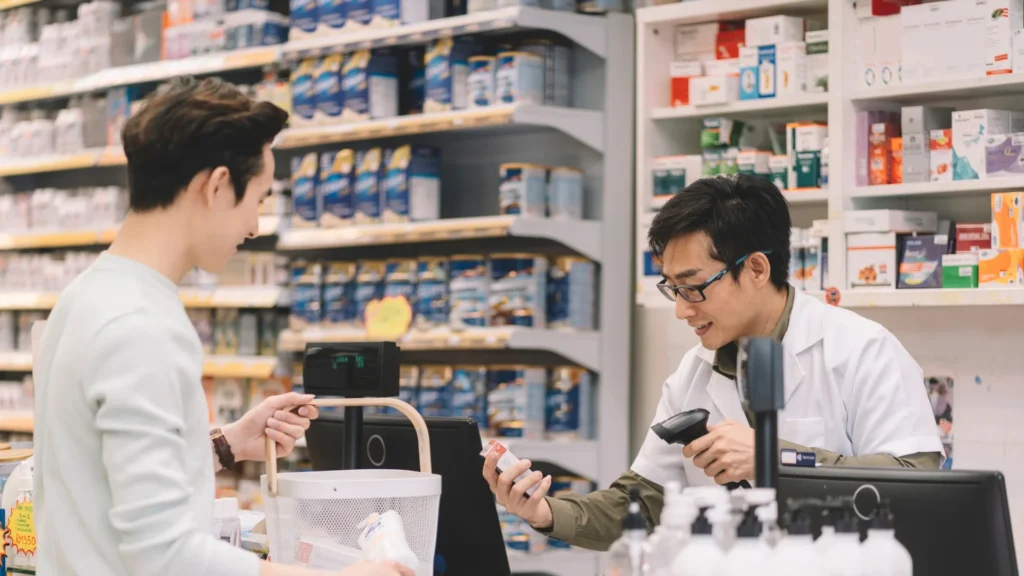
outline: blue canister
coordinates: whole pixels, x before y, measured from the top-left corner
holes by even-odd
[[[321,224],[327,227],[332,227],[349,224],[353,221],[355,212],[354,199],[355,175],[355,152],[349,148],[344,150],[323,152],[320,156],[320,165],[319,182],[322,205]]]
[[[549,328],[558,329],[591,330],[595,329],[596,289],[596,267],[593,262],[579,257],[558,257],[550,269],[547,288],[547,324]]]
[[[484,430],[488,427],[486,409],[488,368],[484,365],[458,365],[453,367],[452,382],[452,397],[451,416],[456,417],[472,418],[477,421],[479,429]]]
[[[545,257],[534,254],[494,254],[491,259],[491,279],[489,305],[492,316],[490,325],[499,326],[520,326],[542,328],[546,327],[547,275],[548,262]]]
[[[336,30],[341,29],[346,24],[346,4],[344,0],[318,0],[317,5],[318,17],[318,21],[321,28]]]
[[[355,208],[354,219],[357,224],[372,224],[381,222],[382,202],[380,190],[380,175],[383,158],[383,151],[379,146],[356,152],[355,185]]]
[[[298,227],[309,227],[318,225],[322,209],[322,202],[318,192],[318,157],[314,151],[291,159],[291,175],[293,210],[293,224]]]
[[[317,10],[317,0],[290,0],[290,13],[291,27],[295,28],[304,32],[312,33],[316,30],[318,17]]]
[[[419,330],[428,330],[440,328],[448,325],[448,259],[441,257],[422,257],[417,264],[417,286],[415,304],[414,327]]]
[[[417,261],[413,259],[389,259],[386,264],[386,273],[384,295],[388,297],[404,297],[411,307],[415,307],[417,282]]]
[[[553,167],[550,171],[548,190],[548,210],[550,218],[579,220],[583,218],[583,174],[581,170],[569,167]]]
[[[489,326],[489,317],[488,300],[490,281],[486,258],[481,255],[453,255],[450,261],[449,301],[450,305],[449,322],[452,329],[460,329]]]
[[[510,437],[538,439],[544,436],[546,371],[543,367],[520,365],[499,365],[490,367],[488,371],[488,392],[486,402],[488,427],[494,435],[501,437]]]
[[[344,0],[344,6],[346,21],[355,25],[361,25],[365,26],[370,24],[373,16],[373,5],[372,0]]]
[[[339,54],[331,54],[321,60],[316,72],[314,87],[314,94],[317,111],[325,118],[329,120],[335,120],[339,119],[344,108],[344,93],[342,89],[342,68],[343,56]]]
[[[356,325],[357,316],[355,299],[357,271],[356,262],[328,262],[326,266],[323,295],[324,321],[328,325],[338,327],[351,327]]]
[[[310,326],[317,325],[323,320],[321,301],[323,281],[321,264],[317,262],[309,262],[302,260],[296,260],[291,263],[289,276],[291,285],[290,294],[291,305],[289,321],[290,329],[301,330]]]
[[[306,119],[313,119],[316,108],[315,85],[315,77],[318,67],[318,61],[314,59],[307,59],[300,62],[293,71],[291,75],[292,109],[299,117]]]
[[[495,104],[494,90],[496,58],[492,56],[473,56],[468,59],[469,67],[469,74],[467,82],[467,87],[469,99],[469,107],[473,108],[490,106]]]
[[[563,366],[552,369],[547,392],[546,409],[546,430],[549,437],[581,440],[593,438],[593,382],[591,373],[585,369],[577,366]]]
[[[355,298],[356,316],[355,322],[357,326],[365,326],[365,313],[370,302],[381,299],[384,294],[386,271],[386,262],[378,260],[366,260],[358,262],[358,274],[356,280]]]
[[[423,416],[432,417],[452,417],[451,409],[452,403],[452,367],[448,365],[422,365],[420,369],[420,384],[418,402],[418,410]]]

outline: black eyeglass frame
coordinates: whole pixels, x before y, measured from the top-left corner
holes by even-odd
[[[725,276],[729,271],[738,266],[754,254],[759,252],[767,256],[772,253],[772,250],[763,250],[747,254],[737,260],[700,284],[690,285],[668,285],[668,278],[663,278],[657,285],[658,291],[669,300],[675,302],[678,296],[691,303],[699,303],[706,300],[706,296],[704,292],[708,287]],[[693,299],[685,294],[696,292],[699,299]]]

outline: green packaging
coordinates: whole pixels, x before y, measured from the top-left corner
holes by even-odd
[[[705,148],[702,152],[703,165],[702,166],[702,175],[705,177],[717,176],[722,174],[723,151],[716,148]]]
[[[800,151],[796,153],[795,178],[796,189],[811,188],[818,188],[820,181],[820,152],[816,151]]]
[[[942,289],[967,288],[979,288],[979,261],[977,252],[972,253],[948,254],[942,256]]]
[[[703,119],[703,128],[701,132],[700,143],[702,148],[725,146],[738,146],[740,138],[744,131],[745,123],[727,118],[717,117]]]
[[[788,185],[789,163],[789,158],[785,155],[773,155],[769,160],[770,179],[777,188],[782,191],[786,190]]]

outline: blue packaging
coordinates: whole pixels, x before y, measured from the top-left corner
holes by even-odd
[[[412,47],[401,52],[401,86],[404,87],[400,95],[400,115],[419,114],[423,112],[425,93],[425,51],[423,47]]]
[[[492,326],[508,325],[541,328],[546,328],[546,311],[548,262],[546,258],[535,254],[496,254],[491,257],[490,309]]]
[[[291,176],[293,207],[292,224],[297,227],[314,227],[318,225],[322,209],[322,202],[318,192],[317,182],[318,160],[316,152],[311,152],[304,155],[293,157],[291,161]]]
[[[577,257],[561,257],[554,260],[554,264],[550,269],[547,290],[547,324],[549,328],[558,329],[591,330],[595,329],[596,289],[596,265],[591,261]]]
[[[291,306],[289,320],[289,327],[295,330],[301,330],[313,325],[318,325],[323,319],[321,302],[322,284],[322,268],[319,262],[309,262],[302,260],[296,260],[291,263],[289,270],[291,288],[290,293]]]
[[[383,214],[383,221],[392,223],[413,221],[436,220],[440,218],[440,197],[441,185],[440,176],[441,164],[440,149],[433,147],[405,145],[393,150],[386,164],[383,195],[384,199]]]
[[[288,37],[289,23],[288,17],[273,12],[253,10],[238,15],[242,20],[234,21],[227,19],[224,32],[225,50],[232,50],[281,44],[287,41]]]
[[[309,120],[313,119],[316,109],[315,84],[315,75],[318,68],[318,63],[316,59],[308,59],[300,62],[291,75],[292,109],[299,117]]]
[[[359,327],[365,326],[365,313],[370,302],[382,299],[384,295],[386,267],[385,261],[373,260],[358,261],[355,294],[355,306],[356,312],[355,325]]]
[[[487,422],[486,405],[488,371],[485,365],[458,365],[453,367],[452,379],[451,416],[456,417],[471,418],[477,421],[480,430],[485,430],[488,426]]]
[[[346,10],[347,6],[345,0],[318,0],[317,4],[318,18],[318,22],[321,29],[331,29],[335,30],[340,29],[345,26],[347,18]]]
[[[419,393],[417,409],[422,415],[428,417],[452,417],[451,407],[452,399],[452,367],[448,365],[422,365],[420,369]]]
[[[409,404],[415,408],[418,404],[420,371],[418,366],[402,364],[400,365],[399,380],[399,399]],[[397,410],[387,408],[382,412],[390,414],[398,414]]]
[[[372,119],[394,117],[398,115],[398,62],[393,52],[387,49],[380,49],[372,51],[364,50],[351,53],[346,58],[343,70],[343,86],[345,105],[345,118],[350,121],[362,121]]]
[[[373,16],[373,4],[372,0],[343,0],[346,19],[348,25],[363,26],[369,25]]]
[[[760,98],[771,98],[776,96],[776,54],[775,45],[758,46],[758,93]]]
[[[319,177],[320,195],[322,203],[321,226],[332,227],[353,223],[355,208],[354,198],[355,178],[355,152],[349,148],[337,151],[322,152],[320,156],[320,172]]]
[[[467,87],[469,68],[468,59],[478,51],[478,46],[474,40],[468,37],[461,36],[456,38],[448,37],[435,40],[430,43],[425,54],[426,72],[426,95],[424,105],[424,112],[441,112],[467,108]]]
[[[426,21],[430,19],[430,2],[418,0],[372,0],[373,10],[372,26],[377,27],[389,27]]]
[[[384,297],[404,297],[413,309],[415,309],[417,284],[417,261],[413,259],[388,259],[386,266]]]
[[[225,5],[225,12],[232,12],[252,9],[261,10],[269,10],[269,0],[226,0]]]
[[[382,150],[379,146],[365,150],[361,150],[356,153],[355,186],[355,210],[354,219],[357,224],[372,224],[381,222],[381,198],[379,180],[382,163]]]
[[[449,307],[449,323],[451,328],[456,330],[477,327],[485,327],[490,325],[490,311],[488,305],[490,285],[490,276],[486,259],[481,255],[453,255],[450,260]]]
[[[417,286],[415,304],[414,327],[419,330],[428,330],[440,328],[448,325],[448,259],[441,257],[422,257],[417,264]]]
[[[546,430],[549,437],[582,440],[593,438],[594,429],[594,405],[593,382],[591,373],[583,368],[575,366],[563,366],[552,369],[546,400]]]
[[[540,439],[544,433],[545,417],[546,371],[543,367],[533,366],[512,365],[490,367],[488,375],[487,413],[489,428],[495,436],[531,439]]]
[[[903,247],[899,263],[899,271],[897,283],[897,289],[930,289],[942,288],[942,255],[947,252],[947,234],[916,234],[912,236],[906,236],[902,238]]]
[[[758,60],[759,50],[757,46],[743,46],[739,48],[739,100],[754,100],[759,98],[759,58]]]
[[[356,309],[355,296],[357,267],[355,262],[328,262],[326,266],[323,294],[324,323],[332,327],[354,327],[356,323]]]
[[[495,80],[496,58],[492,56],[473,56],[468,59],[469,69],[467,84],[469,107],[473,108],[489,106],[495,104]]]
[[[290,11],[291,27],[309,33],[316,31],[318,17],[317,8],[317,0],[290,0]]]
[[[340,118],[344,109],[345,95],[342,89],[342,82],[341,71],[343,58],[341,54],[331,54],[321,60],[317,69],[314,84],[314,95],[317,112],[328,120],[336,120]]]

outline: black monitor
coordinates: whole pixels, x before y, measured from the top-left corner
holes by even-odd
[[[430,438],[433,473],[441,476],[442,484],[435,555],[435,576],[510,576],[510,570],[493,495],[481,474],[481,436],[475,420],[462,418],[427,418],[426,422]],[[359,467],[366,469],[382,468],[419,471],[419,459],[416,435],[411,424],[405,416],[368,415],[364,417]],[[344,419],[341,413],[322,413],[306,433],[309,453],[314,470],[342,470],[342,447],[344,443]]]
[[[915,576],[1018,576],[1018,571],[1004,478],[1000,472],[946,471],[929,471],[906,469],[827,467],[804,468],[780,467],[778,490],[780,508],[784,508],[788,498],[817,498],[853,496],[856,510],[862,518],[873,516],[879,497],[890,501],[896,524],[896,537],[911,553]]]

